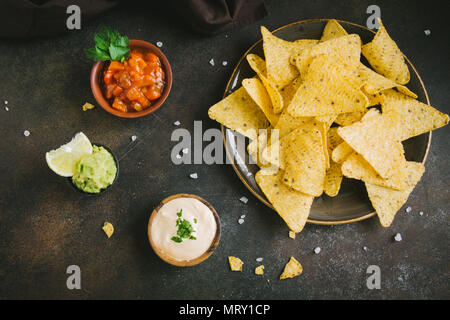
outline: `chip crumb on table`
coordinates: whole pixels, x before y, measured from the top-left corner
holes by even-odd
[[[228,259],[231,271],[237,271],[241,272],[243,264],[244,264],[242,260],[238,258],[233,256],[229,256]]]
[[[301,274],[303,270],[302,265],[293,257],[291,257],[287,264],[286,264],[283,272],[280,276],[280,280],[281,279],[293,278]]]
[[[87,102],[82,106],[82,110],[85,111],[95,108],[96,107],[92,104]]]
[[[255,274],[258,275],[263,275],[264,273],[264,265],[261,265],[255,268]]]
[[[289,233],[289,237],[293,239],[297,238],[296,237],[296,233],[294,231],[290,230]]]
[[[114,232],[114,228],[112,224],[109,222],[105,222],[102,228],[105,233],[106,234],[108,238],[110,238]]]

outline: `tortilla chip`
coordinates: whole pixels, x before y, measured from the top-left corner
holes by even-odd
[[[414,98],[417,98],[417,95],[409,90],[408,88],[397,83],[375,72],[371,69],[361,63],[357,68],[357,80],[355,80],[358,85],[362,85],[365,93],[370,94],[374,94],[379,93],[384,90],[390,89],[395,87],[399,90],[405,94]],[[354,76],[352,73],[348,76]]]
[[[325,158],[325,161],[326,169],[330,168],[330,159],[328,149],[328,143],[327,132],[329,128],[327,123],[325,122],[319,122],[319,124],[318,128],[321,134],[322,140],[322,146]]]
[[[398,211],[406,202],[410,194],[421,178],[425,169],[423,164],[415,162],[407,162],[406,170],[407,172],[407,182],[408,186],[406,190],[399,191],[388,188],[366,183],[366,187],[369,197],[383,227],[389,227]]]
[[[284,110],[281,114],[279,120],[274,128],[279,130],[279,137],[281,138],[298,128],[305,125],[313,120],[313,118],[311,117],[294,117],[290,115],[287,111],[288,110]]]
[[[105,233],[106,234],[108,238],[110,238],[114,232],[114,228],[112,224],[108,222],[104,222],[104,224],[102,228]]]
[[[372,41],[362,47],[362,53],[366,58],[374,70],[395,82],[402,85],[408,83],[410,79],[410,75],[409,70],[402,53],[395,42],[391,39],[379,18],[380,27]]]
[[[344,36],[348,34],[342,26],[334,19],[330,19],[327,23],[323,31],[320,41],[321,42],[332,39]]]
[[[255,179],[259,186],[273,206],[280,216],[286,223],[291,230],[297,233],[302,230],[307,220],[314,197],[302,193],[288,187],[282,181],[283,171],[279,170],[275,173],[271,173],[268,171],[261,170],[255,174]]]
[[[285,266],[283,273],[280,275],[280,279],[294,278],[295,277],[301,274],[303,270],[302,265],[293,257],[291,257],[289,261]]]
[[[353,153],[348,157],[342,165],[342,173],[347,177],[364,181],[364,182],[375,185],[382,186],[398,190],[405,190],[407,187],[406,166],[399,168],[398,172],[391,177],[387,179],[383,179],[360,155]]]
[[[298,76],[298,72],[295,66],[291,65],[289,59],[292,54],[314,45],[319,41],[315,40],[301,40],[293,42],[283,40],[275,36],[262,25],[261,30],[263,41],[264,56],[266,60],[267,72],[267,77],[277,88],[281,88],[289,84],[292,80]]]
[[[264,149],[265,149],[272,130],[270,126],[269,128],[265,129],[260,129],[258,134],[257,139],[252,140],[248,145],[247,147],[247,151],[249,155],[252,159],[253,163],[255,163],[260,167],[264,167],[269,165],[271,164],[266,161],[264,161],[263,157],[261,155]]]
[[[255,268],[255,274],[258,275],[263,275],[264,273],[264,265],[261,265]]]
[[[342,163],[354,152],[353,148],[344,141],[339,145],[332,151],[332,160],[337,163]]]
[[[283,103],[283,107],[289,105],[289,104],[297,91],[301,84],[301,78],[297,76],[291,83],[284,87],[279,90],[280,93],[282,97]],[[284,113],[284,108],[283,111]]]
[[[279,116],[274,113],[271,101],[269,96],[264,86],[261,81],[256,78],[252,78],[248,79],[245,79],[242,81],[242,85],[250,96],[254,101],[261,109],[273,127],[275,126],[278,120]]]
[[[238,258],[233,256],[229,256],[228,258],[231,271],[242,271],[242,267],[244,263],[243,262],[242,260]]]
[[[353,87],[344,77],[341,73],[334,71],[340,68],[332,61],[327,57],[322,55],[314,58],[310,66],[303,82],[297,91],[287,109],[292,116],[297,117],[331,115],[359,111],[364,111],[368,103],[368,99],[361,90]]]
[[[333,197],[337,195],[340,189],[341,184],[343,176],[341,169],[341,164],[337,163],[332,160],[330,160],[330,166],[326,172],[324,183],[324,191],[328,196]],[[327,139],[328,153],[330,158],[333,150],[343,142],[342,138],[338,135],[337,131],[338,127],[332,127],[327,133]]]
[[[285,164],[286,168],[283,177],[283,182],[290,187],[303,193],[318,197],[323,193],[324,181],[326,169],[326,161],[324,152],[322,135],[319,129],[315,129],[304,132],[298,128],[291,133],[292,139],[283,152],[285,159]]]
[[[303,79],[314,58],[319,55],[323,55],[327,56],[329,60],[352,67],[356,67],[360,63],[361,47],[361,40],[359,36],[355,34],[345,36],[325,41],[297,53],[291,57],[291,63],[296,65],[302,78]]]
[[[266,89],[269,96],[271,100],[274,113],[280,113],[283,108],[283,100],[281,94],[273,83],[267,79],[267,75],[266,64],[264,60],[258,56],[254,54],[247,55],[247,60],[250,66],[257,74]]]
[[[367,111],[360,111],[362,112],[357,111],[359,112],[343,113],[338,115],[334,121],[336,123],[342,126],[348,126],[356,122],[360,121],[366,112]]]
[[[361,121],[349,126],[339,128],[338,132],[345,142],[364,158],[375,170],[382,178],[390,178],[406,165],[403,147],[399,139],[401,133],[399,123],[398,115],[386,114],[381,115],[376,109],[370,109]]]
[[[258,106],[247,93],[245,89],[241,87],[229,95],[224,99],[209,108],[208,114],[211,119],[215,120],[223,125],[244,135],[251,139],[256,139],[259,128],[267,128],[269,124],[264,114]]]
[[[383,114],[390,114],[394,113],[400,116],[402,130],[401,141],[410,138],[441,127],[449,123],[449,115],[440,112],[431,106],[423,103],[393,90],[388,90],[383,93],[385,101],[382,104],[382,108]]]

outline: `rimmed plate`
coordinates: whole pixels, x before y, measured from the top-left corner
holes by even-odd
[[[358,180],[344,178],[339,193],[336,197],[329,197],[324,194],[314,200],[308,220],[309,223],[329,225],[350,223],[366,219],[376,214],[368,198],[364,183]],[[262,202],[273,209],[271,205],[255,181],[254,176],[259,169],[256,165],[250,163],[247,151],[237,147],[237,136],[241,134],[222,126],[222,134],[227,155],[230,159],[235,172],[247,188]],[[274,35],[285,40],[292,41],[300,39],[320,39],[323,30],[329,19],[314,19],[295,22],[279,28],[273,31]],[[225,90],[224,97],[228,95],[239,88],[243,79],[253,77],[255,74],[246,61],[245,57],[252,53],[264,57],[262,38],[248,49],[240,59],[229,80]],[[405,154],[407,161],[425,162],[431,142],[431,131],[404,141]],[[429,104],[428,94],[422,81],[417,71],[410,60],[406,58],[411,76],[410,82],[407,84],[408,88],[418,95],[419,101]],[[349,22],[337,20],[348,33],[355,33],[359,35],[364,43],[371,42],[375,32],[363,26]]]

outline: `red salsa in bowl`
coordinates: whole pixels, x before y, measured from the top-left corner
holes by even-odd
[[[111,61],[109,65],[105,70],[103,74],[103,90],[105,98],[109,101],[112,108],[124,112],[134,112],[143,110],[150,107],[154,101],[159,99],[163,92],[165,84],[165,73],[159,57],[155,54],[142,48],[131,49],[129,58],[122,62],[116,61]]]

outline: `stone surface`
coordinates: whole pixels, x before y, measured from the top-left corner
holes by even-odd
[[[0,298],[16,298],[245,299],[380,298],[449,299],[448,235],[449,163],[448,127],[435,131],[426,166],[427,171],[390,228],[382,229],[376,217],[359,223],[336,226],[307,225],[294,241],[288,237],[287,227],[275,213],[250,194],[229,165],[175,165],[170,161],[171,149],[177,142],[170,142],[175,120],[193,133],[193,120],[203,120],[203,129],[220,127],[207,116],[208,107],[220,100],[229,76],[243,53],[259,38],[259,25],[273,29],[295,21],[312,18],[333,17],[365,25],[368,1],[268,1],[269,16],[251,25],[211,37],[194,34],[179,19],[163,9],[147,10],[116,9],[91,22],[82,24],[82,29],[55,38],[14,41],[0,40],[2,83],[0,87],[0,101],[8,101],[9,111],[0,111],[0,180]],[[104,25],[113,26],[131,38],[164,43],[162,49],[170,61],[174,72],[174,82],[171,94],[163,107],[154,114],[138,119],[122,119],[109,114],[99,107],[84,113],[80,107],[86,102],[95,103],[89,84],[91,62],[83,54],[92,44],[93,35]],[[209,259],[196,267],[179,268],[166,264],[153,253],[147,239],[147,221],[152,210],[164,197],[181,192],[196,194],[208,200],[221,216],[222,235],[219,247]],[[450,55],[445,12],[429,3],[379,1],[383,21],[391,35],[418,70],[427,88],[432,104],[443,112],[450,113],[448,72]],[[81,130],[93,141],[109,146],[120,159],[120,175],[114,186],[99,197],[88,197],[74,191],[65,179],[52,174],[45,162],[45,152],[60,146]],[[281,282],[278,278],[291,255],[301,262],[305,272],[299,277]],[[381,269],[381,290],[369,290],[366,286],[368,265],[378,265]],[[68,290],[66,268],[74,264],[81,267],[81,290]],[[230,273],[227,258],[230,254],[239,257],[245,262],[243,272]],[[253,275],[257,257],[264,257],[265,272],[263,278]],[[104,221],[110,221],[115,227],[114,237],[107,239],[101,229]],[[228,61],[228,65],[211,67],[210,59]],[[393,238],[399,231],[405,241],[395,242]],[[244,194],[250,199],[247,205],[238,200]],[[245,213],[246,223],[239,225],[236,221]],[[433,29],[433,36],[425,36],[423,29]],[[190,179],[191,172],[197,172],[201,179]],[[316,247],[323,248],[321,255],[313,254]],[[135,142],[129,140],[134,134],[140,137]],[[24,129],[33,133],[24,138]],[[404,212],[409,205],[412,213]],[[366,245],[370,251],[361,250]]]

